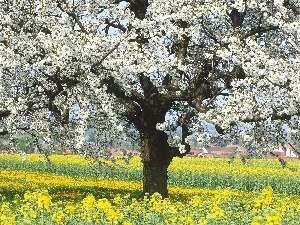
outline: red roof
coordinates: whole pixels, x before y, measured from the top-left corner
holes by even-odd
[[[191,151],[187,154],[190,156],[195,157],[193,156],[198,156],[199,154],[203,154],[203,151],[201,150],[189,150]]]
[[[111,156],[115,157],[118,156],[122,156],[123,155],[123,151],[121,149],[117,148],[111,148],[107,149],[108,151],[111,155]]]
[[[111,156],[115,157],[118,156],[122,156],[126,154],[134,156],[140,156],[141,154],[141,152],[133,150],[126,150],[126,151],[119,148],[110,148],[106,150],[108,150],[108,151],[111,155]]]

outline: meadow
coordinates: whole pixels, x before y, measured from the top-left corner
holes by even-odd
[[[42,155],[32,154],[22,158],[21,155],[0,155],[0,225],[25,224],[91,224],[130,225],[151,224],[155,225],[164,224],[212,224],[269,225],[274,224],[298,225],[300,220],[300,161],[288,161],[288,166],[284,169],[277,160],[253,159],[243,162],[237,159],[230,163],[228,159],[214,158],[175,158],[169,168],[169,199],[162,199],[159,194],[143,196],[141,192],[142,188],[142,165],[139,157],[134,157],[129,160],[119,159],[114,162],[104,161],[99,164],[76,155],[50,155],[51,165],[46,161]]]

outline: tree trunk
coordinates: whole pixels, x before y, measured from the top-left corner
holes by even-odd
[[[151,195],[156,192],[160,193],[164,199],[168,197],[167,178],[168,180],[167,171],[168,167],[170,163],[171,162],[164,161],[166,162],[144,162],[143,165],[143,194],[148,193]]]
[[[143,167],[143,194],[148,193],[151,195],[156,192],[160,193],[164,199],[168,197],[167,181],[168,177],[167,175],[168,167],[171,162],[173,157],[170,152],[170,148],[167,141],[168,138],[166,133],[162,131],[156,130],[155,123],[152,122],[151,127],[147,126],[145,130],[144,128],[141,133],[141,148]]]

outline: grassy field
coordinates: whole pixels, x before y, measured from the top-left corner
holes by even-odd
[[[199,224],[238,224],[245,225],[274,224],[299,225],[300,217],[300,161],[289,161],[287,167],[283,169],[280,163],[276,160],[251,159],[243,163],[240,159],[228,164],[228,159],[188,158],[180,159],[174,159],[169,169],[169,186],[170,198],[162,200],[160,195],[142,196],[142,166],[139,157],[132,158],[128,163],[121,159],[116,162],[98,165],[79,156],[69,155],[54,155],[50,157],[52,164],[47,163],[42,155],[27,155],[25,160],[19,155],[0,155],[0,225],[19,224],[120,224],[126,225],[135,224],[186,224],[190,225]]]

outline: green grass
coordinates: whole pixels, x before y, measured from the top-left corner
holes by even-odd
[[[267,186],[271,186],[275,193],[295,194],[300,195],[300,174],[298,171],[292,172],[287,169],[282,169],[280,165],[277,161],[258,160],[249,161],[247,165],[243,165],[239,161],[235,161],[233,165],[228,168],[226,159],[208,159],[211,161],[198,159],[176,159],[173,165],[170,166],[168,177],[168,184],[173,186],[188,187],[196,187],[213,189],[220,188],[229,188],[237,190],[252,191],[260,191]],[[142,167],[134,169],[129,167],[114,165],[112,168],[104,164],[96,168],[97,173],[94,168],[77,164],[65,163],[54,163],[21,161],[9,159],[6,160],[0,159],[0,169],[4,170],[7,169],[34,172],[45,172],[60,175],[65,175],[73,177],[102,178],[108,178],[126,181],[142,181]],[[243,173],[240,174],[235,171],[240,170],[251,170],[261,167],[266,170],[278,171],[278,174],[255,174],[255,172],[247,174]],[[184,166],[195,162],[195,170],[188,169],[184,170]],[[216,171],[205,171],[205,166],[214,168]],[[296,167],[300,166],[300,161],[296,161],[291,164]],[[285,177],[283,170],[290,173]],[[227,166],[227,169],[222,170],[222,168]]]

